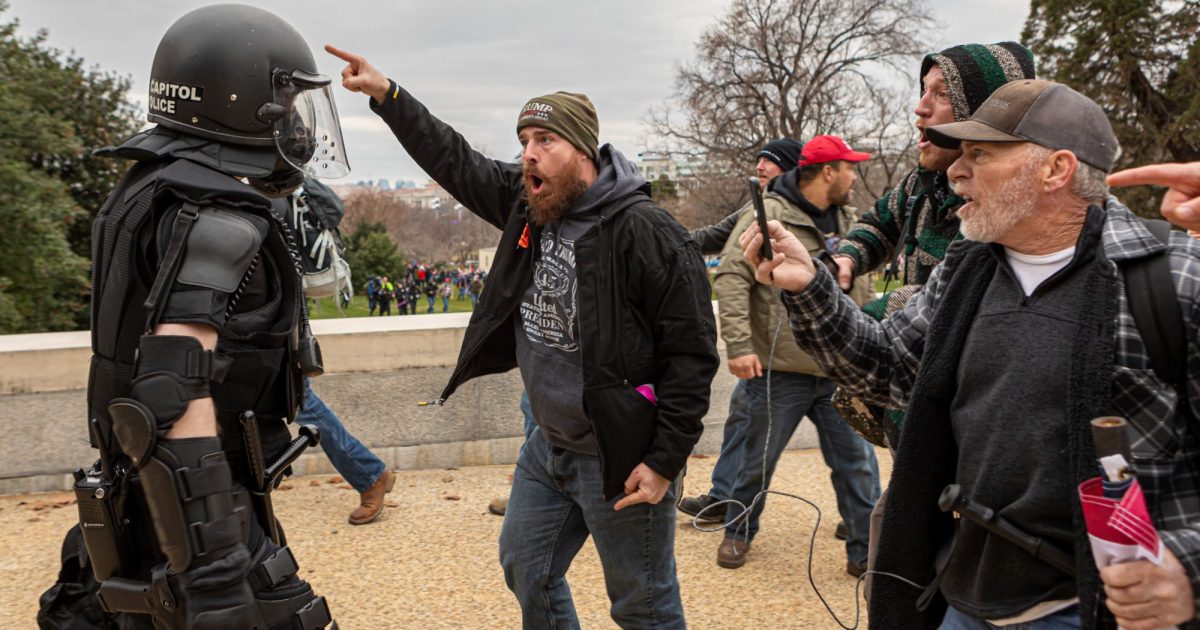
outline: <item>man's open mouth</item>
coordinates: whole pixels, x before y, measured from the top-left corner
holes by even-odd
[[[530,194],[535,195],[540,194],[544,185],[544,181],[539,177],[532,174],[528,176],[529,192]]]
[[[969,210],[973,209],[973,204],[975,201],[973,195],[963,192],[955,191],[955,194],[960,197],[963,201],[962,205],[958,208],[957,212],[961,215],[963,210]]]

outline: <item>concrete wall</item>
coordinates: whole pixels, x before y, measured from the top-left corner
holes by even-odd
[[[443,406],[420,404],[437,399],[455,364],[469,317],[465,314],[322,320],[312,322],[323,351],[327,374],[313,381],[314,390],[339,416],[347,429],[392,467],[401,469],[513,463],[523,440],[518,402],[522,385],[517,371],[479,378],[466,384]],[[69,489],[71,469],[89,465],[96,457],[87,440],[85,392],[90,338],[88,332],[0,336],[0,429],[7,437],[0,445],[0,494]],[[718,453],[730,394],[736,380],[722,368],[713,383],[711,405],[697,453]],[[300,475],[335,472],[319,449],[303,456],[294,469]],[[811,423],[803,423],[790,447],[812,448],[817,442]]]
[[[68,389],[80,389],[86,387],[90,350],[90,332],[80,332],[9,335],[0,336],[0,395],[30,392],[58,391]]]
[[[319,339],[328,373],[365,372],[454,365],[469,318],[468,314],[435,314],[431,315],[316,320],[311,323]],[[90,355],[90,332],[79,332],[0,335],[0,395],[60,391],[86,388]]]

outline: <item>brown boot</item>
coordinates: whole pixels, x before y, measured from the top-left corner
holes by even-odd
[[[349,523],[353,525],[359,525],[371,522],[380,515],[384,507],[384,495],[392,490],[395,483],[395,474],[391,470],[386,472],[371,486],[360,495],[360,506],[353,511],[349,517]]]
[[[718,548],[717,561],[718,566],[729,569],[736,569],[742,567],[745,563],[747,554],[750,548],[750,543],[731,537],[725,537]]]
[[[846,567],[846,572],[851,576],[857,578],[861,577],[867,570],[867,564],[860,564],[848,559]]]

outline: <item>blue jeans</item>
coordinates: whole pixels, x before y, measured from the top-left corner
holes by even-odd
[[[427,313],[434,313],[435,296],[426,296],[428,301],[428,308]]]
[[[732,497],[748,506],[764,485],[769,488],[778,459],[802,419],[806,416],[816,425],[822,456],[830,470],[839,512],[847,527],[847,560],[862,565],[867,563],[870,513],[880,495],[879,471],[873,448],[844,422],[830,402],[836,385],[827,378],[792,372],[773,372],[770,377],[771,427],[767,445],[767,376],[751,379],[746,384],[746,401],[751,419],[746,428],[746,441],[739,473]],[[740,510],[734,509],[726,511],[726,536],[752,541],[759,528],[759,520],[767,498],[764,494],[750,514],[748,527],[744,524],[730,525]],[[764,484],[764,444],[767,458]]]
[[[315,426],[319,429],[321,437],[320,442],[321,447],[337,472],[360,494],[381,478],[386,471],[386,465],[356,438],[348,432],[338,417],[312,390],[309,380],[306,377],[304,402],[296,418],[298,424]]]
[[[443,312],[448,312],[450,297],[443,295],[442,298],[443,308]]]
[[[685,627],[673,552],[675,531],[675,496],[672,490],[657,505],[637,504],[615,512],[614,501],[604,501],[599,458],[551,446],[536,426],[520,452],[499,542],[500,558],[507,584],[521,605],[523,626],[527,630],[580,628],[565,574],[578,551],[591,534],[602,564],[613,620],[624,629],[668,629]]]
[[[522,413],[524,422],[523,429],[525,440],[529,439],[536,425],[532,414],[531,405],[527,391],[523,388],[520,400],[519,406]]]
[[[1030,622],[998,626],[990,623],[983,619],[972,616],[953,607],[949,607],[939,630],[1078,630],[1081,626],[1081,621],[1077,605],[1048,616]]]
[[[746,402],[746,379],[739,379],[731,393],[728,416],[725,423],[720,453],[711,475],[711,488],[708,495],[720,500],[731,498],[741,465],[746,439],[746,428],[750,421],[749,407]]]

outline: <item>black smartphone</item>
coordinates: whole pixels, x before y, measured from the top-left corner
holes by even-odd
[[[763,238],[760,250],[760,255],[764,261],[773,259],[773,254],[770,241],[764,207],[763,199],[758,177],[750,177],[748,180],[757,223]]]

